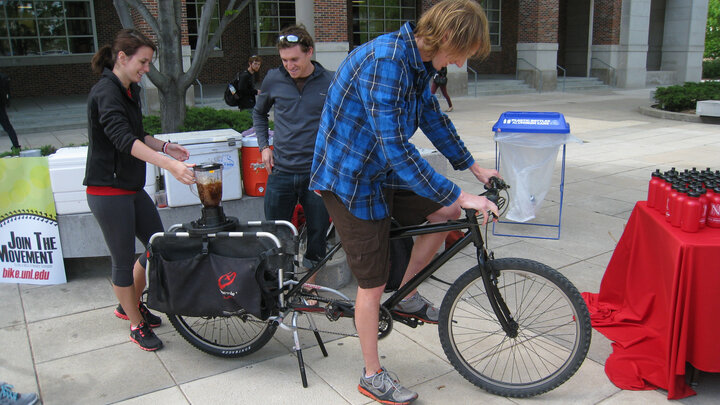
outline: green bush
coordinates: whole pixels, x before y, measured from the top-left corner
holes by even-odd
[[[720,79],[720,57],[715,59],[707,60],[703,61],[702,66],[702,77],[705,79]]]
[[[720,82],[687,82],[681,86],[658,87],[655,93],[655,99],[660,109],[677,112],[686,110],[695,109],[697,101],[708,100],[720,100]]]
[[[155,115],[149,115],[147,116],[143,116],[143,127],[145,131],[149,134],[154,135],[160,133],[162,134],[160,117]]]
[[[217,129],[225,129],[230,128],[242,132],[252,127],[252,119],[250,110],[237,110],[215,109],[211,107],[188,107],[185,119],[183,123],[179,128],[179,132],[208,130]],[[143,125],[146,132],[152,135],[162,133],[161,125],[159,116],[143,116]],[[271,122],[271,129],[273,123]]]
[[[44,145],[39,148],[42,156],[47,156],[53,154],[58,150],[54,146],[50,145]],[[21,148],[10,148],[12,150],[0,153],[0,158],[12,156],[19,156]],[[25,150],[30,149],[38,149],[36,148],[24,148]]]

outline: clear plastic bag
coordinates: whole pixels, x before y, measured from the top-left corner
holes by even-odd
[[[507,133],[497,132],[495,138],[499,145],[501,174],[510,186],[510,204],[505,215],[506,219],[517,222],[526,222],[535,218],[537,211],[541,206],[550,188],[559,146],[569,142],[583,142],[570,134],[540,133]]]

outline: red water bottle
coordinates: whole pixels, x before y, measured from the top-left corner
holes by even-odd
[[[657,195],[660,191],[660,187],[664,184],[664,180],[662,179],[662,175],[658,168],[651,174],[651,178],[648,189],[647,206],[650,208],[654,208],[656,204]]]
[[[671,201],[671,205],[670,222],[673,227],[680,227],[681,223],[682,215],[682,210],[684,205],[684,201],[688,198],[687,192],[689,191],[686,187],[682,187],[678,189],[673,201]]]
[[[708,198],[706,195],[706,190],[701,187],[696,189],[699,194],[698,201],[700,202],[702,209],[700,219],[699,218],[700,229],[702,229],[706,226],[706,222],[708,209]]]
[[[709,199],[714,193],[713,188],[714,188],[716,184],[714,181],[710,181],[710,180],[706,182],[704,187],[706,191],[706,197]]]
[[[667,204],[668,200],[668,195],[671,190],[672,182],[672,177],[666,174],[663,178],[664,178],[664,183],[658,188],[659,192],[656,196],[656,203],[654,208],[662,215],[664,216],[668,208]]]
[[[684,186],[680,183],[673,183],[671,186],[670,191],[667,193],[666,204],[665,218],[667,222],[671,222],[671,218],[672,212],[674,208],[674,202],[676,199],[678,194],[678,190]]]
[[[702,214],[702,205],[699,200],[700,192],[696,190],[692,190],[687,193],[687,196],[682,199],[680,211],[680,226],[682,231],[694,233],[700,229],[700,225]]]
[[[708,202],[709,205],[706,223],[708,227],[716,228],[720,228],[720,186],[716,186],[713,190],[713,193]]]

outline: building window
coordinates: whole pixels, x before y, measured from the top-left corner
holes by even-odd
[[[252,46],[259,49],[266,48],[275,48],[279,34],[286,27],[296,24],[295,1],[277,0],[254,0],[255,5],[251,15],[257,23],[253,26],[253,42]]]
[[[413,0],[358,0],[352,2],[352,35],[351,46],[358,46],[373,39],[382,34],[398,30],[406,21],[416,21],[419,14],[419,1]]]
[[[491,46],[496,47],[501,46],[501,0],[483,0],[481,3],[486,13],[488,19],[490,36]]]
[[[202,12],[202,8],[205,3],[205,0],[186,0],[187,19],[189,43],[192,50],[195,51],[198,37],[198,33]],[[208,41],[217,29],[220,23],[219,12],[219,2],[218,2],[209,23],[208,36]],[[221,41],[216,45],[215,50],[221,50]]]
[[[94,26],[94,13],[92,1],[88,0],[64,1],[34,0],[36,1],[0,1],[0,56],[29,56],[50,55],[93,54],[96,50],[96,42]]]

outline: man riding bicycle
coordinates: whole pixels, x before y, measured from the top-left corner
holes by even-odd
[[[429,81],[437,70],[450,64],[462,67],[469,55],[487,56],[490,47],[487,20],[482,8],[474,0],[444,0],[427,11],[415,26],[408,22],[398,31],[383,35],[355,49],[340,66],[329,88],[317,138],[309,188],[320,191],[342,241],[350,268],[359,282],[354,314],[365,367],[359,386],[360,392],[380,402],[392,404],[410,403],[418,394],[403,387],[378,361],[378,326],[380,301],[389,272],[389,232],[391,215],[402,225],[458,219],[462,208],[473,209],[483,214],[490,210],[497,215],[497,207],[485,198],[464,191],[434,170],[409,141],[419,126],[433,144],[451,163],[456,170],[468,169],[484,184],[498,171],[480,167],[462,142],[448,117],[442,113],[437,99],[430,94]],[[445,232],[419,236],[415,242],[403,280],[404,284],[427,264],[445,240]],[[438,309],[414,290],[392,311],[431,323],[437,323]]]

